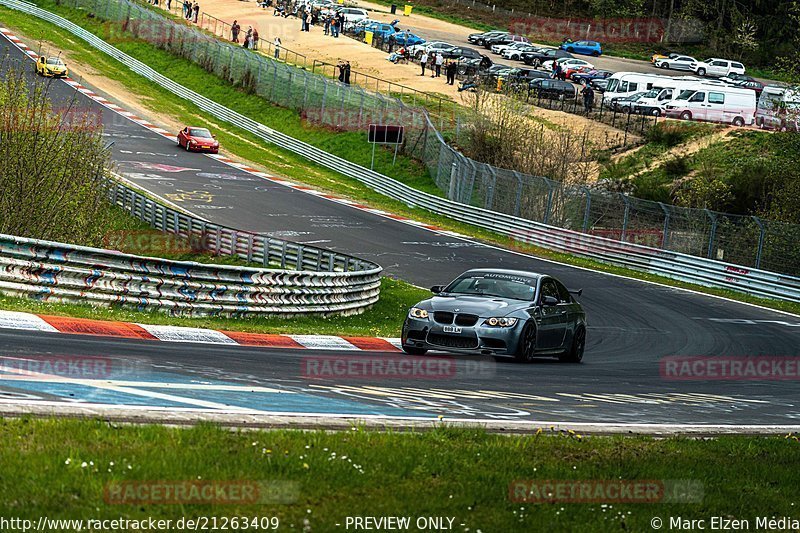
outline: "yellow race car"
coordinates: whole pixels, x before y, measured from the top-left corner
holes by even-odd
[[[69,73],[66,64],[58,57],[52,57],[40,56],[36,63],[36,70],[37,74],[47,77],[67,77]]]

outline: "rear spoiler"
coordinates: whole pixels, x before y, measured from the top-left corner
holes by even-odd
[[[582,289],[580,289],[576,291],[574,290],[570,290],[568,291],[569,293],[577,296],[581,296],[582,294]]]

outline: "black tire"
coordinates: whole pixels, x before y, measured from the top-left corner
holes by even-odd
[[[521,363],[530,363],[535,357],[536,339],[537,333],[535,324],[532,322],[528,322],[523,329],[518,347],[517,352],[514,356],[515,361]]]
[[[697,72],[698,75],[701,76],[705,76],[706,72],[706,69],[702,68],[699,68]]]
[[[745,123],[743,118],[741,117],[735,117],[732,122],[732,125],[736,127],[740,127],[744,126]]]
[[[580,363],[583,357],[585,346],[585,340],[586,332],[584,326],[579,326],[573,337],[570,349],[566,352],[558,356],[560,362]]]
[[[599,57],[600,53],[596,51],[593,51],[591,55],[594,57]]]
[[[669,64],[665,62],[662,62],[660,66],[660,68],[665,69],[669,69]]]
[[[191,152],[189,142],[187,141],[185,145],[185,149],[187,152]]]
[[[428,350],[423,348],[412,347],[404,345],[403,344],[402,349],[406,354],[418,356],[425,355]]]
[[[681,113],[680,118],[683,120],[692,120],[692,116],[691,112],[687,111],[683,111],[685,112]]]
[[[657,117],[661,116],[661,114],[660,109],[656,108],[650,111],[650,115],[653,116]]]
[[[465,75],[467,72],[467,68],[464,66],[459,66],[457,71],[459,75]]]
[[[569,53],[574,53],[574,49],[573,47],[569,47],[565,50]]]
[[[419,60],[422,56],[422,51],[419,51],[415,52],[415,59]]]

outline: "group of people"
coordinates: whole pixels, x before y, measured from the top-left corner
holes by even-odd
[[[337,39],[345,21],[342,15],[338,12],[332,13],[328,11],[321,14],[322,22],[324,30],[324,35],[331,35]]]
[[[442,67],[445,66],[446,82],[449,85],[454,85],[457,71],[457,63],[454,61],[447,61],[445,65],[444,55],[441,53],[423,51],[420,61],[421,71],[420,76],[425,76],[427,66],[432,78],[441,77]]]
[[[349,61],[341,61],[341,59],[337,65],[339,71],[338,80],[346,85],[350,85],[351,66]]]
[[[199,15],[200,8],[199,3],[195,0],[183,0],[183,17],[187,20],[197,23]],[[168,0],[167,10],[171,9],[170,8],[170,1]],[[156,2],[159,0],[155,0]]]
[[[258,30],[249,25],[244,37],[242,45],[244,48],[248,48],[254,50],[258,49],[259,39]],[[237,20],[234,21],[231,27],[231,41],[238,44],[239,42],[239,36],[241,32],[241,27]]]

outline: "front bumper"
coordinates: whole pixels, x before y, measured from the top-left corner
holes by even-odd
[[[199,152],[218,153],[219,146],[215,146],[201,145],[195,144],[190,146],[190,150],[195,152]]]
[[[524,322],[518,321],[515,326],[506,328],[482,326],[484,319],[479,319],[476,325],[471,327],[461,326],[461,333],[445,333],[443,324],[438,323],[431,319],[418,319],[407,317],[403,326],[401,340],[403,346],[433,350],[474,354],[484,354],[513,356],[517,351]]]

